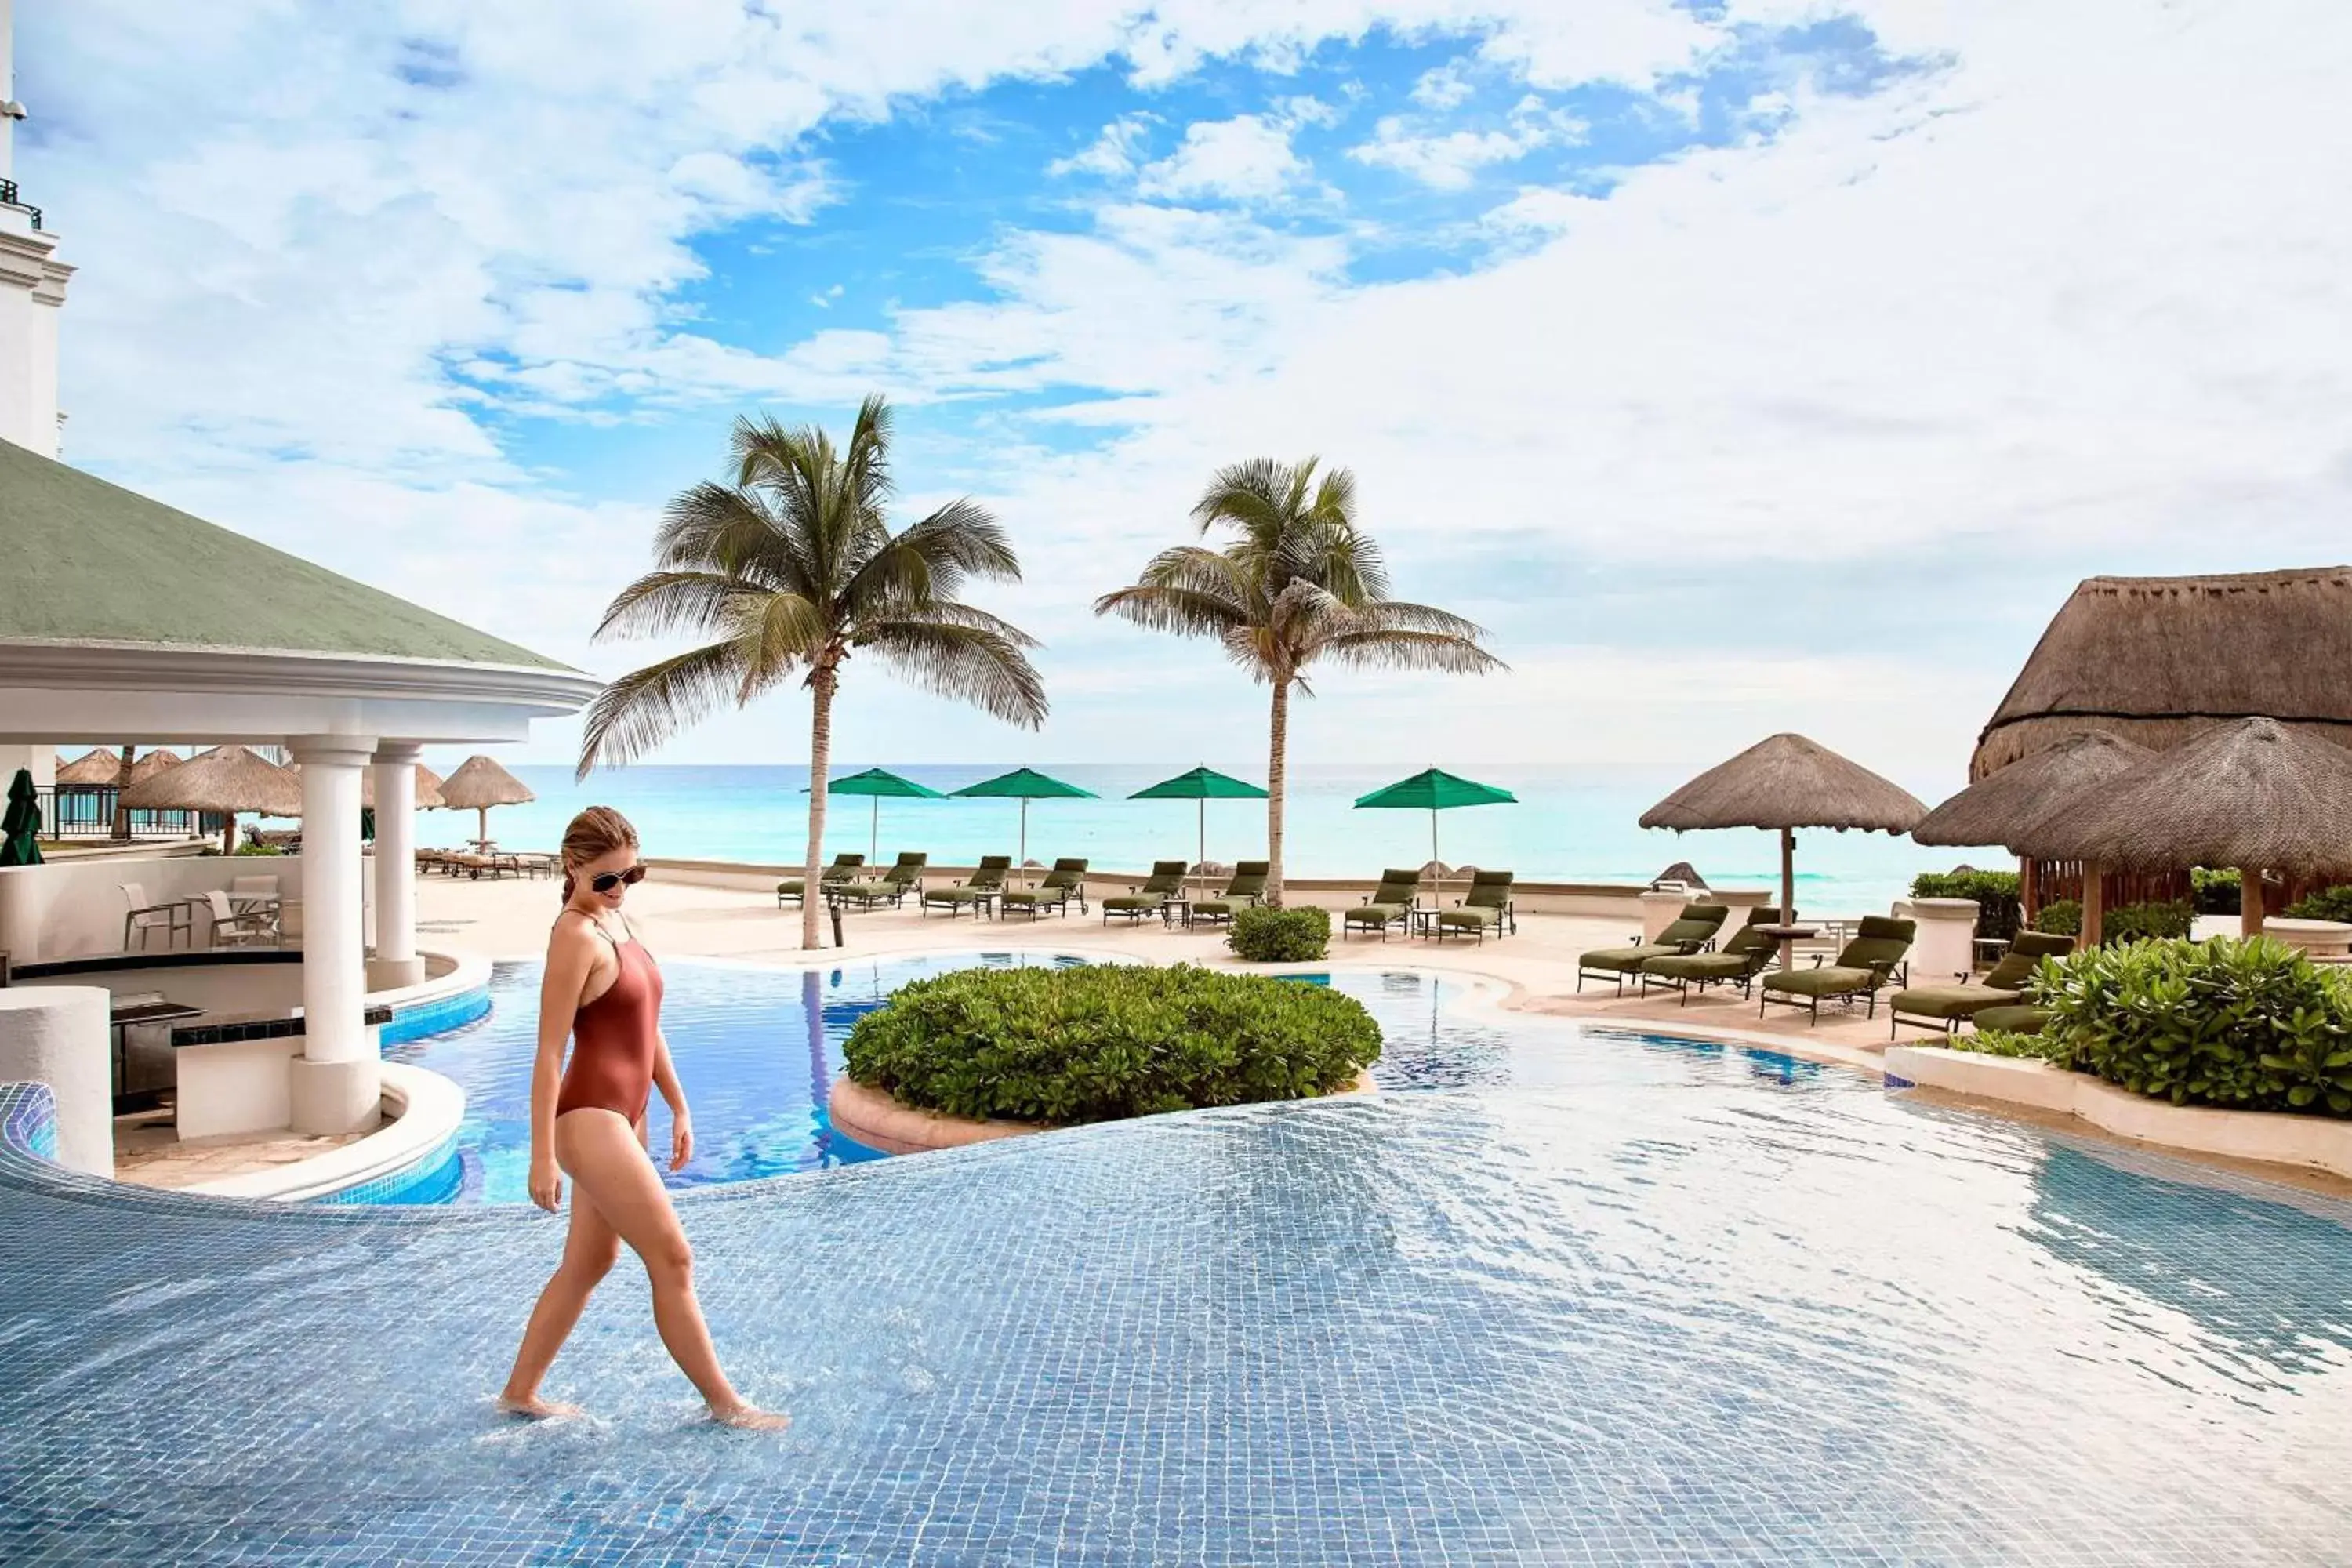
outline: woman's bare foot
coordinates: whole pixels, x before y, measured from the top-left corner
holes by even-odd
[[[782,1431],[791,1425],[791,1416],[782,1414],[763,1411],[743,1403],[725,1407],[709,1406],[710,1418],[716,1423],[737,1429],[757,1431]]]
[[[497,1408],[502,1413],[533,1420],[544,1420],[574,1417],[583,1414],[582,1406],[572,1404],[547,1400],[536,1395],[522,1399],[502,1394],[495,1401]]]

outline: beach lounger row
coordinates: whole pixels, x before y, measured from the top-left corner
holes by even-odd
[[[1391,931],[1431,936],[1441,942],[1450,935],[1468,936],[1482,943],[1489,933],[1497,937],[1517,932],[1516,911],[1512,893],[1515,873],[1505,870],[1475,870],[1467,893],[1451,908],[1422,908],[1419,903],[1420,870],[1388,868],[1362,904],[1342,911],[1341,938],[1354,932],[1378,935],[1384,941]]]
[[[1767,930],[1783,923],[1783,910],[1774,907],[1753,908],[1734,935],[1717,947],[1715,939],[1730,913],[1727,906],[1693,901],[1651,942],[1590,951],[1579,957],[1577,989],[1588,979],[1611,980],[1620,996],[1630,977],[1643,994],[1654,984],[1676,991],[1685,1005],[1692,992],[1715,984],[1737,986],[1742,998],[1757,1000],[1759,1018],[1772,1003],[1805,1008],[1815,1024],[1822,1001],[1864,999],[1867,1016],[1874,1016],[1877,993],[1906,973],[1906,962],[1916,932],[1914,921],[1884,917],[1864,917],[1832,963],[1790,969],[1773,968],[1780,943]]]

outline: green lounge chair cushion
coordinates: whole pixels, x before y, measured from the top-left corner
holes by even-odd
[[[1403,919],[1407,912],[1407,906],[1399,904],[1371,903],[1350,908],[1344,911],[1343,926],[1372,926],[1384,927]]]
[[[804,879],[792,879],[780,881],[777,885],[777,891],[780,895],[788,894],[801,894],[804,889]]]
[[[1840,995],[1865,990],[1882,983],[1877,972],[1870,968],[1832,965],[1813,969],[1768,973],[1761,982],[1767,990],[1815,997]]]
[[[923,901],[927,903],[958,903],[980,900],[994,889],[957,886],[949,888],[929,889],[923,894]]]
[[[1973,1015],[1971,1021],[1979,1030],[1992,1029],[2029,1035],[2039,1034],[2052,1016],[2048,1009],[2021,1004],[1987,1007]]]
[[[1025,906],[1042,903],[1071,902],[1075,898],[1075,891],[1069,888],[1042,887],[1035,889],[1008,889],[998,896],[1006,904]]]
[[[1482,929],[1499,924],[1503,912],[1496,908],[1465,906],[1438,912],[1437,922],[1441,929]]]
[[[1118,910],[1152,910],[1160,908],[1165,900],[1160,895],[1134,893],[1115,895],[1098,900],[1104,909]]]
[[[1968,1018],[1986,1008],[2017,1002],[2015,989],[1976,984],[1955,984],[1906,989],[1896,994],[1893,1002],[1893,1010],[1899,1014],[1942,1019]]]
[[[1650,959],[1641,965],[1641,973],[1685,981],[1736,980],[1747,976],[1758,967],[1758,956],[1769,960],[1769,953],[1759,955],[1726,950],[1709,953],[1671,954]]]
[[[1241,908],[1249,907],[1247,900],[1222,899],[1193,901],[1190,906],[1193,916],[1223,916],[1229,917]]]
[[[1981,984],[2015,992],[2038,970],[2042,957],[2064,955],[2074,951],[2073,938],[2043,932],[2021,931],[2015,937],[2009,951],[1983,978]]]
[[[1663,944],[1636,944],[1619,948],[1596,950],[1584,953],[1580,960],[1580,968],[1633,973],[1653,959],[1685,955],[1681,946]]]

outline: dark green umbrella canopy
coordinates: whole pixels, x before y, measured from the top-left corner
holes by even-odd
[[[1435,810],[1498,804],[1517,804],[1517,797],[1510,791],[1465,779],[1432,767],[1421,773],[1358,798],[1354,804],[1358,808],[1405,808]]]
[[[1431,814],[1431,857],[1433,863],[1438,861],[1437,812],[1448,808],[1517,803],[1517,796],[1507,790],[1465,779],[1433,767],[1358,798],[1354,804],[1357,808],[1427,809]]]
[[[1201,766],[1132,794],[1129,799],[1266,799],[1268,792],[1263,788]]]
[[[1017,798],[1021,803],[1021,822],[1018,863],[1026,866],[1025,839],[1026,807],[1030,800],[1040,798],[1099,798],[1094,793],[1024,767],[950,793],[956,797]]]
[[[868,865],[875,864],[878,858],[878,810],[880,798],[946,799],[942,793],[880,768],[872,768],[829,783],[827,794],[871,797]]]
[[[0,818],[0,866],[25,866],[43,863],[37,837],[41,820],[37,790],[28,769],[18,769],[9,787],[5,818]]]
[[[1196,865],[1205,865],[1205,803],[1210,799],[1267,799],[1268,791],[1202,765],[1131,795],[1129,799],[1190,799],[1198,803],[1196,827]]]

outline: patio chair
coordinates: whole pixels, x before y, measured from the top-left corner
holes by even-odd
[[[1155,860],[1150,875],[1130,893],[1115,895],[1100,900],[1106,926],[1115,915],[1132,921],[1164,913],[1170,902],[1181,896],[1188,862],[1182,859],[1170,860]]]
[[[1696,953],[1711,942],[1729,914],[1727,906],[1693,901],[1685,905],[1677,918],[1662,931],[1656,942],[1643,943],[1637,938],[1625,947],[1588,951],[1580,956],[1576,988],[1580,993],[1584,978],[1611,979],[1621,995],[1623,979],[1640,973],[1643,964],[1655,958]]]
[[[847,883],[863,866],[865,858],[862,854],[845,853],[837,856],[832,864],[820,869],[820,892],[828,888]],[[789,903],[797,905],[804,901],[804,877],[780,879],[776,889],[778,906],[781,910]]]
[[[1769,966],[1777,953],[1779,942],[1759,931],[1758,927],[1781,923],[1782,910],[1777,907],[1752,908],[1741,928],[1717,951],[1666,955],[1644,961],[1639,971],[1641,991],[1645,994],[1653,983],[1679,993],[1678,1005],[1686,1005],[1690,991],[1717,984],[1738,985],[1742,1001],[1748,999],[1755,979]]]
[[[202,896],[211,916],[210,944],[215,947],[242,946],[263,942],[276,944],[278,939],[275,922],[258,912],[240,913],[233,911],[226,894],[219,889],[208,889]]]
[[[1999,1009],[2007,1014],[2038,1013],[2042,1010],[2022,1005],[2021,989],[2045,957],[2063,956],[2074,949],[2073,937],[2029,931],[2018,932],[2008,951],[1980,982],[1905,988],[1891,998],[1889,1039],[1894,1038],[1899,1024],[1938,1028],[1948,1036],[1957,1032],[1962,1023],[1979,1019],[1989,1010]],[[2039,1019],[2032,1028],[2018,1032],[2038,1032]]]
[[[1833,965],[1766,973],[1759,988],[1760,1018],[1769,1002],[1810,1008],[1809,1026],[1817,1024],[1821,1001],[1829,997],[1849,1002],[1855,994],[1864,995],[1868,1004],[1867,1016],[1874,1016],[1875,991],[1885,986],[1905,963],[1916,934],[1916,921],[1876,916],[1864,918],[1854,939],[1845,944]]]
[[[1006,889],[1000,898],[1001,914],[1024,913],[1034,919],[1049,909],[1065,917],[1074,898],[1083,913],[1088,911],[1084,888],[1084,875],[1089,863],[1087,858],[1058,858],[1035,889]]]
[[[974,872],[961,884],[923,890],[919,900],[919,912],[926,916],[933,909],[944,910],[950,919],[968,908],[978,917],[990,902],[1002,895],[1013,863],[1010,856],[983,856]]]
[[[1350,931],[1378,931],[1384,942],[1391,929],[1407,924],[1417,900],[1420,874],[1417,869],[1384,868],[1380,882],[1361,905],[1345,910],[1342,920],[1342,939]]]
[[[927,852],[899,852],[895,864],[885,870],[877,880],[844,883],[839,891],[844,901],[855,901],[861,909],[869,910],[885,903],[898,909],[909,891],[919,894],[922,891],[921,877],[928,861]]]
[[[142,884],[134,882],[118,884],[128,903],[121,950],[131,952],[133,933],[137,933],[139,949],[146,948],[148,933],[158,929],[166,931],[166,947],[170,947],[178,934],[186,932],[193,946],[193,910],[186,900],[158,904],[150,904]]]
[[[1270,861],[1237,861],[1234,872],[1220,895],[1215,899],[1194,901],[1188,907],[1187,924],[1231,924],[1234,916],[1241,908],[1255,907],[1263,902],[1270,872]]]
[[[1499,936],[1516,932],[1515,909],[1509,893],[1515,876],[1510,870],[1475,870],[1469,890],[1454,909],[1438,910],[1434,922],[1436,937],[1441,942],[1448,933],[1474,934],[1481,944],[1488,931]]]
[[[256,875],[234,878],[229,890],[230,902],[239,915],[254,915],[262,918],[269,927],[273,940],[277,940],[281,923],[280,879],[275,875]]]

